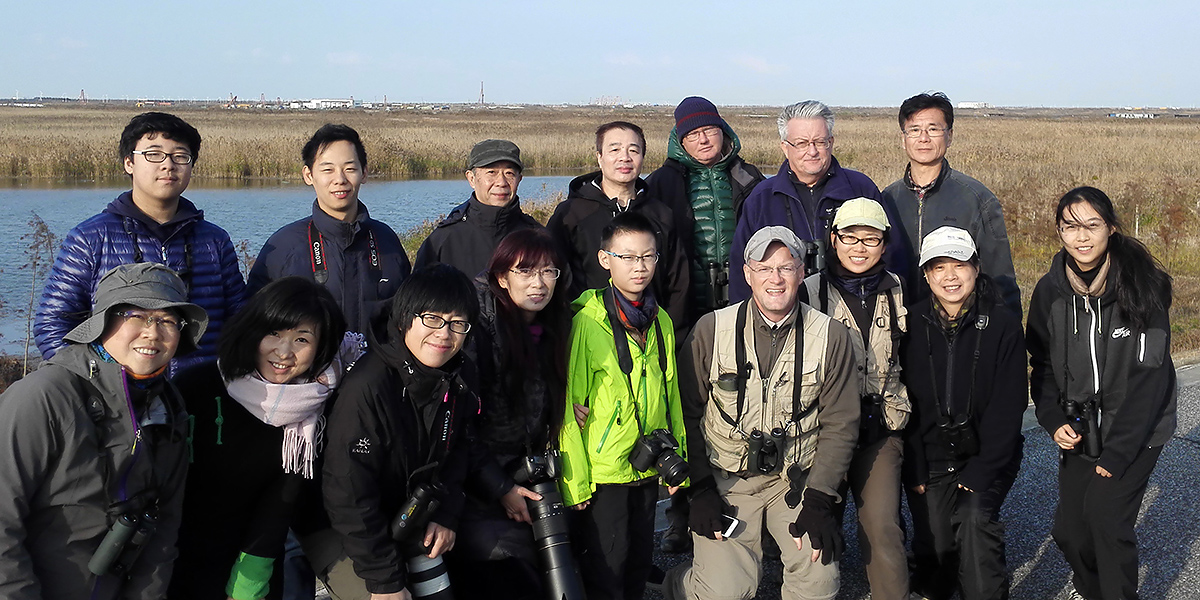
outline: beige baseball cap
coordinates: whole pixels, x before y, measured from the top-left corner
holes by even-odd
[[[845,201],[836,212],[833,224],[835,230],[856,226],[868,226],[886,232],[890,227],[890,222],[882,206],[877,201],[861,197]]]

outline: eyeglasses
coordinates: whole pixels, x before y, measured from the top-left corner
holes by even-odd
[[[695,129],[683,136],[683,140],[690,142],[698,141],[702,135],[708,138],[713,138],[722,132],[721,128],[714,126],[707,126]]]
[[[832,145],[832,138],[818,138],[810,140],[801,140],[794,142],[784,139],[783,141],[794,148],[801,151],[806,151],[810,146],[814,147],[818,150],[824,150]]]
[[[799,269],[794,265],[786,265],[778,267],[773,267],[765,266],[753,267],[750,270],[760,277],[765,278],[769,277],[776,272],[781,276],[786,278],[795,276]]]
[[[128,322],[132,322],[144,329],[150,328],[152,326],[156,327],[159,331],[172,334],[178,334],[187,324],[186,320],[174,317],[163,317],[151,316],[141,312],[129,310],[114,313]]]
[[[1095,219],[1082,224],[1073,222],[1061,222],[1058,226],[1058,231],[1062,234],[1075,234],[1085,229],[1089,233],[1095,233],[1106,227],[1106,223],[1101,220]]]
[[[914,126],[903,130],[903,134],[906,138],[915,139],[920,138],[923,133],[931,138],[936,138],[945,136],[950,129],[938,126],[930,126],[923,128]]]
[[[451,332],[461,334],[465,334],[469,332],[472,326],[470,322],[462,320],[455,320],[449,321],[438,315],[427,313],[414,315],[420,318],[423,325],[428,328],[438,330],[448,326]]]
[[[606,250],[601,250],[611,256],[619,259],[628,266],[632,266],[638,263],[649,264],[656,264],[659,260],[659,255],[657,252],[638,256],[638,255],[619,254]]]
[[[155,163],[163,163],[169,155],[173,164],[182,165],[187,165],[192,163],[194,158],[191,154],[183,153],[168,153],[154,150],[148,151],[133,150],[132,154],[142,155],[148,162]]]
[[[839,234],[836,235],[838,239],[843,245],[849,246],[853,246],[860,243],[867,247],[878,247],[883,241],[883,237],[873,236],[861,238],[851,234]]]
[[[509,270],[524,280],[532,280],[539,276],[545,280],[556,280],[560,277],[561,269],[551,267],[542,269],[524,268],[514,268]]]

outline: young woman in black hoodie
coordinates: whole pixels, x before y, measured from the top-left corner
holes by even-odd
[[[1069,191],[1059,200],[1056,211],[1057,230],[1063,247],[1033,292],[1027,331],[1032,370],[1031,388],[1039,422],[1060,448],[1059,499],[1052,535],[1074,572],[1074,597],[1088,599],[1137,598],[1138,562],[1135,523],[1148,482],[1162,449],[1176,428],[1176,377],[1170,354],[1171,279],[1142,243],[1121,233],[1121,226],[1110,199],[1097,188],[1081,187]]]
[[[999,520],[1000,509],[1019,471],[1023,445],[1020,426],[1027,399],[1024,341],[1019,318],[1001,303],[989,278],[979,273],[980,265],[975,243],[965,230],[944,226],[928,234],[922,242],[920,266],[933,294],[910,308],[909,333],[900,350],[904,379],[914,411],[906,431],[903,475],[914,525],[913,550],[917,562],[911,585],[917,596],[935,600],[948,600],[957,589],[964,600],[1007,599],[1009,583],[1004,551],[1004,529]]]

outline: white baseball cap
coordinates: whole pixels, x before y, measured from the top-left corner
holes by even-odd
[[[968,261],[977,254],[977,248],[974,241],[968,232],[960,228],[949,226],[943,226],[927,234],[922,241],[919,262],[919,266],[923,267],[932,260],[941,257],[947,257],[962,261]]]

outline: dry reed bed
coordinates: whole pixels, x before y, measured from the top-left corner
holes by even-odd
[[[1004,203],[1019,281],[1027,297],[1056,249],[1052,211],[1055,200],[1069,188],[1088,183],[1113,195],[1131,232],[1135,229],[1175,276],[1177,289],[1173,318],[1176,349],[1200,349],[1200,189],[1193,174],[1200,173],[1200,119],[1118,120],[1092,116],[1021,116],[1017,110],[1004,117],[986,117],[964,110],[956,122],[950,164],[986,183]],[[460,173],[471,144],[488,137],[509,138],[521,145],[523,158],[532,170],[576,173],[595,168],[592,135],[597,124],[621,118],[642,125],[648,137],[646,172],[662,161],[673,122],[670,107],[625,109],[591,107],[432,111],[363,111],[291,112],[169,108],[199,128],[205,140],[195,174],[200,179],[294,179],[300,171],[299,150],[309,135],[325,122],[345,122],[363,133],[373,175],[392,179]],[[141,109],[90,107],[0,108],[0,177],[69,180],[123,177],[116,155],[116,139],[123,125]],[[835,153],[842,164],[865,172],[883,188],[901,175],[905,161],[893,109],[845,109],[838,112]],[[773,107],[727,107],[722,111],[741,138],[744,157],[774,175],[782,158]],[[561,191],[522,190],[544,221],[561,196]],[[420,243],[432,223],[404,235],[411,250]]]

